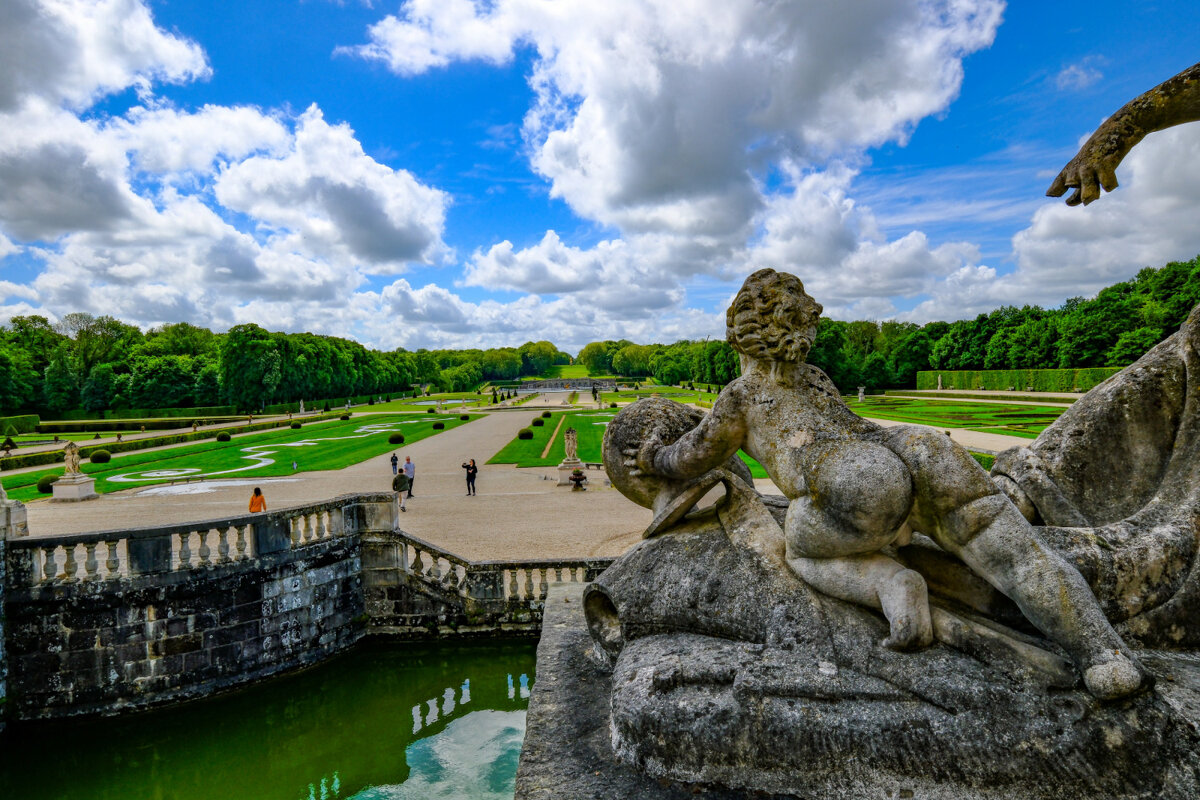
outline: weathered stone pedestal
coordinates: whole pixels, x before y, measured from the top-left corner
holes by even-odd
[[[575,469],[583,469],[585,465],[583,461],[578,458],[567,458],[558,465],[558,474],[559,472],[558,486],[573,486],[570,477]]]
[[[771,734],[753,722],[789,719],[794,727],[775,729],[779,746],[826,742],[827,753],[812,752],[810,767],[795,772],[805,791],[781,794],[733,789],[711,782],[687,783],[655,778],[615,757],[613,750],[614,676],[598,659],[584,618],[581,588],[568,585],[552,586],[546,601],[537,665],[537,680],[530,699],[526,733],[517,774],[515,800],[580,800],[598,798],[761,800],[796,797],[829,800],[912,798],[916,800],[1017,800],[1079,797],[1162,798],[1177,800],[1195,797],[1197,753],[1185,755],[1158,735],[1164,711],[1175,716],[1177,725],[1193,730],[1200,721],[1200,661],[1186,654],[1143,650],[1142,659],[1160,679],[1154,697],[1144,696],[1110,705],[1094,704],[1078,692],[1053,691],[1043,701],[1023,697],[1027,712],[1040,705],[1041,720],[1027,723],[1038,735],[1001,724],[1012,716],[999,708],[996,730],[987,730],[987,743],[959,739],[957,715],[976,716],[965,690],[963,706],[933,710],[946,719],[905,725],[878,706],[898,689],[880,682],[876,693],[858,692],[850,700],[835,671],[808,662],[804,653],[792,650],[770,654],[751,644],[745,652],[766,671],[778,670],[778,659],[794,660],[796,671],[811,671],[816,678],[803,687],[789,681],[763,700],[778,713],[743,713],[732,705],[742,680],[691,683],[682,672],[727,669],[719,650],[742,650],[746,646],[712,639],[713,650],[667,645],[659,660],[617,670],[617,695],[642,692],[636,684],[646,683],[649,697],[688,694],[674,710],[680,740],[666,746],[683,754],[695,749],[736,749],[738,740]],[[986,782],[971,776],[985,757],[998,766],[1031,759],[1028,750],[1048,747],[1057,752],[1033,756],[1046,763],[1035,779]],[[1128,762],[1130,738],[1144,738],[1148,747],[1138,747],[1140,765],[1125,763],[1125,776],[1110,783],[1102,774],[1112,766],[1099,756]],[[651,738],[670,714],[667,705],[658,705],[659,720],[644,719]],[[688,730],[687,719],[729,745],[706,741],[702,730]],[[624,726],[630,722],[629,706],[618,696]],[[903,763],[928,767],[904,775]],[[900,705],[921,705],[923,700],[914,694]],[[875,735],[882,745],[875,755],[868,740]],[[894,754],[885,739],[893,739],[904,745]],[[787,754],[763,754],[767,761],[788,758]],[[1098,714],[1110,721],[1092,729]],[[650,759],[642,768],[662,769]],[[664,671],[673,654],[678,663]],[[858,746],[841,747],[853,739]]]
[[[87,475],[79,473],[63,476],[51,484],[53,492],[51,502],[76,502],[95,499],[99,496],[95,490],[95,480]]]

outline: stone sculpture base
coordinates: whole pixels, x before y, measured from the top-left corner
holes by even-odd
[[[683,800],[699,793],[712,800],[799,797],[837,800],[910,797],[919,800],[1024,800],[1090,796],[1184,800],[1197,788],[1197,753],[1180,753],[1180,728],[1195,730],[1200,721],[1200,660],[1187,654],[1144,651],[1141,658],[1160,677],[1155,695],[1102,706],[1071,690],[1016,690],[1021,713],[1038,717],[1014,722],[1013,709],[996,709],[994,724],[978,718],[987,700],[971,702],[971,687],[962,685],[962,707],[933,708],[914,695],[890,707],[905,691],[878,680],[874,691],[846,690],[854,677],[811,662],[800,649],[766,652],[763,646],[698,635],[643,638],[629,644],[614,674],[602,665],[586,626],[579,588],[554,586],[547,599],[526,735],[516,779],[516,800],[634,797],[650,800]],[[759,753],[767,740],[777,742],[774,762],[793,760],[805,766],[789,772],[795,784],[787,789],[751,765],[739,778],[775,785],[776,793],[730,789],[725,781],[698,776],[694,784],[652,775],[670,773],[705,752],[719,760],[748,743]],[[737,703],[747,675],[760,672],[759,680],[779,682],[762,705]],[[626,746],[631,724],[645,731],[650,745],[638,753],[613,754],[613,734],[620,729]],[[746,673],[728,683],[715,674],[705,681],[681,674],[682,672]],[[1029,774],[1003,766],[1025,761],[1043,763]],[[987,772],[1004,773],[1002,781],[978,781]],[[1105,759],[1121,763],[1115,773]],[[971,727],[972,739],[957,736]]]
[[[517,773],[514,800],[579,800],[601,798],[637,798],[641,800],[694,800],[697,796],[691,788],[664,784],[614,760],[610,743],[610,718],[611,674],[597,666],[586,654],[593,645],[582,613],[582,584],[560,584],[551,586],[546,601],[537,658],[537,679],[531,694],[527,717],[527,727]],[[709,800],[741,800],[752,795],[713,787],[701,796]],[[772,796],[755,792],[754,800],[771,800]]]
[[[94,491],[95,479],[83,474],[75,474],[73,475],[65,475],[51,484],[53,492],[51,502],[79,502],[98,498],[100,496]]]
[[[557,466],[559,475],[558,486],[571,486],[570,477],[574,469],[584,469],[584,462],[577,458],[572,459],[566,459]]]

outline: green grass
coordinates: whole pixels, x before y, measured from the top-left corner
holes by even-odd
[[[81,470],[96,479],[96,492],[105,493],[172,481],[172,475],[148,476],[141,473],[175,470],[189,470],[178,477],[233,479],[292,475],[292,460],[297,462],[297,472],[340,469],[404,447],[387,443],[388,437],[399,430],[409,444],[439,433],[432,428],[433,421],[443,422],[447,431],[467,423],[456,416],[440,415],[366,415],[349,420],[306,426],[298,430],[285,428],[237,437],[225,444],[214,440],[151,452],[137,451],[125,456],[116,455],[110,463],[99,465],[84,462]],[[42,475],[61,475],[63,467],[57,466],[4,478],[3,484],[12,499],[26,501],[40,497],[35,485]],[[141,478],[135,482],[113,480],[132,473]],[[259,458],[248,458],[254,451]],[[362,431],[365,426],[379,426]]]
[[[619,392],[600,392],[601,400],[606,404],[612,402],[627,403],[632,402],[643,397],[658,396],[674,400],[683,403],[692,403],[696,401],[698,395],[702,401],[712,402],[716,398],[717,394],[696,390],[688,390],[675,387],[651,386],[638,389],[624,389]],[[585,402],[588,397],[584,396]]]
[[[851,410],[864,417],[920,424],[937,427],[965,429],[1033,439],[1061,415],[1067,407],[940,401],[887,396],[881,397],[868,397],[862,404],[852,399],[847,402]]]
[[[486,463],[491,464],[515,464],[522,467],[555,465],[562,461],[564,452],[560,433],[556,444],[559,455],[556,461],[552,459],[555,449],[551,447],[551,455],[544,459],[540,456],[559,424],[559,419],[567,412],[553,411],[550,418],[544,418],[544,426],[537,427],[526,424],[534,434],[532,439],[522,440],[515,437]],[[580,447],[580,458],[586,459]],[[531,412],[530,423],[535,416]]]

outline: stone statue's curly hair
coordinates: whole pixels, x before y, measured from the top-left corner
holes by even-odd
[[[809,324],[815,326],[823,307],[805,292],[802,282],[794,275],[769,269],[760,269],[749,276],[727,311],[727,340],[736,351],[750,357],[778,362],[803,362],[813,343],[804,333]]]

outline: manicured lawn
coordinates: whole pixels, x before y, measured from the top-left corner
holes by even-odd
[[[222,443],[211,440],[164,450],[117,455],[107,464],[83,463],[82,471],[96,478],[96,492],[103,493],[166,482],[184,477],[213,479],[267,477],[293,474],[292,461],[296,461],[296,472],[339,469],[403,447],[388,443],[388,436],[397,432],[404,434],[407,444],[440,433],[432,428],[433,422],[443,422],[447,431],[467,422],[454,415],[366,415],[348,420],[306,426],[298,430],[286,428],[235,437],[229,442]],[[42,470],[14,475],[3,480],[4,487],[13,499],[25,501],[40,497],[35,484],[42,475],[61,475],[64,467],[57,465]]]
[[[862,404],[852,397],[847,399],[849,408],[860,416],[950,428],[960,428],[1033,439],[1065,411],[1066,407],[1021,405],[1007,405],[995,403],[973,403],[961,401],[941,401],[896,397],[868,397]]]
[[[558,460],[552,460],[555,450],[552,446],[550,455],[543,459],[541,455],[559,423],[559,419],[567,412],[554,411],[549,418],[543,418],[544,425],[540,427],[525,424],[533,433],[533,439],[523,440],[515,437],[486,463],[491,464],[515,464],[521,467],[555,465],[562,461],[564,451],[560,440],[557,444]],[[531,409],[529,423],[535,416],[541,419],[540,414],[534,414]],[[583,451],[580,447],[580,458],[584,458]]]
[[[600,392],[601,398],[606,405],[611,402],[628,403],[632,402],[643,397],[658,396],[674,400],[683,403],[694,403],[697,399],[697,395],[702,401],[712,402],[718,396],[714,393],[695,390],[688,390],[675,387],[651,386],[638,389],[623,389],[618,392]],[[581,395],[582,399],[586,400],[587,396]]]

